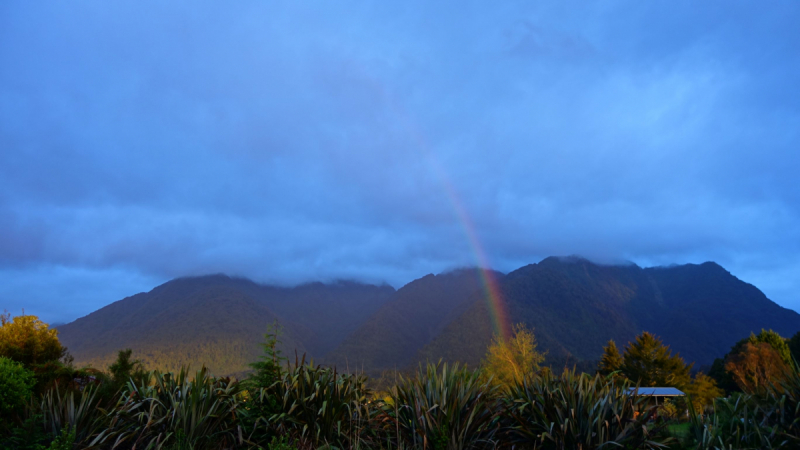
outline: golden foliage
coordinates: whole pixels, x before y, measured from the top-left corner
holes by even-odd
[[[763,342],[755,344],[747,342],[739,353],[728,356],[725,363],[725,368],[733,377],[738,386],[746,393],[764,393],[770,388],[771,384],[775,384],[786,377],[789,369],[779,353],[769,343]]]
[[[684,388],[685,393],[689,395],[693,404],[695,411],[702,412],[705,407],[713,406],[714,399],[724,396],[724,391],[718,387],[715,380],[704,373],[698,372],[690,384]]]
[[[493,377],[495,382],[508,386],[520,381],[538,372],[540,365],[544,360],[544,354],[537,351],[537,343],[533,331],[528,329],[522,324],[518,324],[513,327],[514,336],[506,342],[501,336],[496,335],[488,349],[483,365],[486,372]]]
[[[11,318],[10,313],[0,314],[0,356],[8,357],[29,367],[33,365],[60,359],[66,353],[66,349],[62,347],[57,337],[58,331],[54,329],[50,329],[48,325],[32,315],[22,315]]]

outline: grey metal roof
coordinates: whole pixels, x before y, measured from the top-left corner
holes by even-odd
[[[638,395],[645,396],[685,396],[684,392],[672,387],[639,387],[638,390]],[[629,388],[628,391],[630,393],[636,393],[636,388]]]

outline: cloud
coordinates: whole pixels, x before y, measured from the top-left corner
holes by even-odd
[[[794,86],[800,63],[796,53],[798,6],[782,4],[771,7],[602,3],[410,4],[361,5],[241,2],[236,5],[86,2],[75,5],[3,5],[0,21],[0,109],[0,279],[9,283],[0,294],[0,306],[42,312],[63,321],[176,276],[219,271],[282,284],[342,277],[400,285],[422,275],[476,262],[464,228],[473,227],[495,268],[506,271],[550,255],[581,254],[601,260],[631,260],[644,265],[715,260],[783,305],[800,308],[799,285],[790,279],[800,265],[800,189],[797,184],[800,92]],[[463,223],[456,209],[466,210],[469,223]],[[75,304],[56,308],[62,297]],[[63,293],[82,291],[84,300]]]

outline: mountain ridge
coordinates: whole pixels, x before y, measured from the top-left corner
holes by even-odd
[[[579,256],[550,257],[507,273],[466,268],[421,277],[399,288],[340,279],[329,283],[312,282],[290,287],[260,284],[247,279],[220,274],[177,278],[145,292],[121,299],[75,321],[58,327],[62,341],[79,362],[104,367],[113,359],[116,350],[129,347],[150,366],[174,370],[182,364],[206,364],[217,374],[242,374],[260,353],[259,345],[269,324],[278,320],[283,327],[282,348],[285,354],[306,353],[317,361],[342,368],[356,368],[376,377],[384,370],[405,369],[425,361],[457,360],[473,366],[479,364],[494,333],[482,283],[485,276],[493,277],[507,309],[510,323],[522,323],[534,329],[541,350],[547,352],[547,363],[556,365],[597,360],[607,339],[614,339],[621,346],[645,329],[656,334],[688,360],[703,365],[724,354],[737,340],[763,328],[771,328],[785,335],[800,331],[800,314],[775,304],[753,285],[743,282],[714,262],[642,268],[635,264],[598,264]]]

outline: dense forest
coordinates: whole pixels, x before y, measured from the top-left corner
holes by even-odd
[[[34,316],[0,316],[0,448],[16,450],[41,449],[254,449],[369,448],[472,449],[507,448],[568,449],[723,449],[797,448],[800,437],[800,332],[788,338],[768,329],[743,337],[715,361],[708,374],[696,370],[653,333],[643,332],[622,346],[609,339],[595,368],[585,371],[567,367],[560,371],[548,366],[535,332],[520,322],[509,337],[494,335],[485,349],[480,364],[473,368],[441,361],[418,365],[417,370],[387,374],[377,379],[310,363],[302,357],[287,358],[281,353],[282,327],[275,322],[261,339],[261,355],[250,363],[248,373],[240,378],[216,377],[204,366],[192,373],[188,367],[176,371],[146,370],[132,349],[119,349],[112,364],[100,367],[77,366],[55,330]],[[639,390],[648,387],[674,387],[687,394],[659,402]]]

